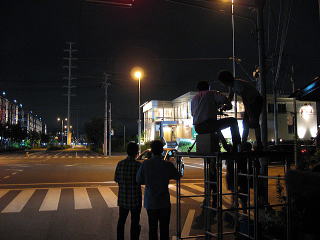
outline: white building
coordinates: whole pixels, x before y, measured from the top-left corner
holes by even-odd
[[[168,141],[174,141],[181,138],[186,139],[194,139],[196,134],[192,123],[191,108],[191,101],[196,92],[189,92],[171,101],[161,101],[153,100],[144,105],[143,109],[144,119],[144,133],[145,141],[153,140],[162,136]],[[298,137],[301,139],[309,139],[316,136],[317,130],[317,122],[316,103],[307,101],[297,101],[297,115]],[[280,97],[278,100],[278,135],[280,139],[289,140],[294,139],[293,114],[293,100],[290,98]],[[267,107],[268,115],[268,136],[270,142],[274,139],[273,96],[268,94],[267,99],[268,103]],[[244,111],[244,107],[240,98],[237,103],[238,109],[237,117],[241,134],[242,132],[242,118]],[[231,134],[228,128],[222,132],[226,138],[230,138]],[[234,109],[229,110],[225,113],[234,118]],[[254,131],[250,130],[249,139],[254,140]]]

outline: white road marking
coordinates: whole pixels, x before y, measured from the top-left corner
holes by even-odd
[[[86,188],[82,187],[84,188],[75,188],[74,191],[74,199],[75,209],[91,209],[92,207],[88,194]]]
[[[190,209],[187,216],[186,220],[181,233],[181,237],[185,237],[189,236],[193,220],[195,213],[195,209]],[[172,236],[172,240],[177,240],[177,237],[176,236]]]
[[[3,179],[6,179],[10,177],[11,176],[7,176],[3,177]]]
[[[115,181],[106,181],[104,182],[57,182],[39,183],[34,183],[12,184],[0,184],[0,186],[33,186],[50,185],[67,185],[84,184],[115,184]]]
[[[14,175],[18,173],[17,172],[13,172],[10,174]]]
[[[203,169],[203,167],[192,165],[188,164],[184,164],[184,166],[195,168]]]
[[[98,189],[101,195],[105,201],[107,205],[111,208],[113,208],[117,207],[117,197],[109,187],[108,187],[102,186],[104,187],[98,187]]]
[[[181,195],[186,195],[190,196],[191,195],[195,195],[195,193],[193,193],[182,188],[181,189]],[[203,198],[204,197],[187,197],[190,198],[198,202],[202,202]],[[176,186],[171,184],[169,186],[170,190],[171,189],[175,191],[176,191]]]
[[[0,198],[1,198],[8,192],[10,191],[7,189],[0,189]]]
[[[21,212],[21,211],[32,196],[35,191],[34,189],[29,189],[21,191],[11,202],[10,202],[2,212],[3,213],[8,213]]]
[[[60,198],[61,192],[61,188],[53,188],[49,189],[40,207],[39,211],[56,211],[58,208],[58,206]]]
[[[204,193],[205,190],[204,187],[202,187],[192,183],[188,183],[190,184],[186,184],[187,186],[198,191],[202,193]]]
[[[187,216],[185,223],[182,230],[181,235],[182,236],[184,237],[189,236],[193,220],[195,213],[195,209],[190,209]]]

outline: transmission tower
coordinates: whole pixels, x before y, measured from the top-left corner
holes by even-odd
[[[68,101],[67,102],[67,144],[70,145],[71,143],[72,136],[71,135],[70,128],[71,118],[70,109],[71,101],[71,97],[76,95],[71,93],[72,88],[74,88],[76,87],[71,84],[72,82],[72,80],[77,79],[71,75],[73,74],[72,69],[76,69],[76,66],[72,65],[72,61],[76,60],[78,59],[73,57],[73,53],[77,51],[76,49],[73,49],[74,42],[66,42],[67,46],[67,48],[63,50],[68,54],[67,57],[62,58],[68,62],[68,64],[62,67],[68,70],[68,76],[63,78],[65,79],[63,80],[68,80],[68,85],[62,86],[66,88],[67,88],[67,94],[63,94],[66,96],[67,96]]]

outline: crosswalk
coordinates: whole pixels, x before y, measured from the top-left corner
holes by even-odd
[[[109,208],[117,208],[117,198],[118,186],[98,186],[96,187],[66,187],[44,188],[14,189],[0,189],[0,214],[19,213],[29,209],[27,208],[37,209],[37,213],[58,211],[64,203],[61,201],[68,199],[73,199],[73,210],[91,209],[97,207],[102,207],[96,205],[95,199],[99,198],[103,206]],[[202,194],[204,190],[202,186],[192,183],[182,183],[181,193],[184,195],[191,195]],[[176,185],[169,185],[171,203],[175,205],[177,200],[176,195]],[[189,200],[183,199],[182,203],[189,201],[194,203],[198,203],[202,201],[203,197],[194,197]],[[62,196],[69,194],[73,193],[71,198],[66,198]],[[192,191],[184,189],[185,187],[192,188]],[[35,195],[41,195],[41,197],[35,197]],[[37,207],[31,206],[32,205],[36,205]],[[144,188],[142,188],[143,192]]]
[[[87,158],[94,159],[106,159],[110,158],[108,156],[96,155],[86,154],[82,155],[78,155],[72,154],[74,155],[66,154],[62,154],[64,155],[58,154],[53,155],[51,154],[38,154],[32,155],[32,154],[30,155],[0,155],[0,159],[13,159],[11,158],[20,159],[55,159],[59,158],[66,159],[89,159]]]

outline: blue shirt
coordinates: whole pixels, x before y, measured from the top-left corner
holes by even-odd
[[[179,179],[180,176],[178,171],[172,163],[164,160],[161,156],[154,156],[151,158],[143,162],[137,173],[136,179],[138,184],[145,184],[144,201],[144,207],[147,209],[156,209],[167,208],[171,206],[170,200],[170,196],[168,188],[169,180],[172,179]]]

